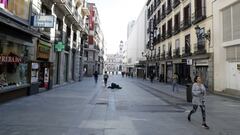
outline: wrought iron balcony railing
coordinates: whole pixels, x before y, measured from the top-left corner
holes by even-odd
[[[192,49],[188,46],[186,46],[182,48],[182,53],[183,51],[182,56],[184,57],[191,56],[192,55],[191,50]]]
[[[173,50],[173,58],[179,58],[180,56],[180,48],[177,48]]]
[[[191,21],[190,16],[189,18],[185,18],[181,23],[181,30],[184,30],[190,27],[191,25]]]
[[[180,4],[180,0],[173,0],[173,8],[175,8]]]
[[[165,60],[166,57],[164,56],[166,55],[164,50],[161,54],[160,59],[161,60]]]
[[[194,44],[194,54],[196,55],[200,54],[204,54],[207,53],[206,48],[206,40],[201,40],[203,41],[198,41],[198,42]]]
[[[194,13],[192,15],[192,21],[193,19],[192,23],[195,24],[205,19],[206,19],[206,8],[205,7],[201,7],[203,8],[196,9]]]
[[[175,35],[179,33],[180,31],[180,24],[174,26],[173,35]]]

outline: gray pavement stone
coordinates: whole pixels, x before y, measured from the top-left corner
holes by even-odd
[[[159,135],[218,135],[238,135],[240,131],[239,127],[240,123],[240,102],[222,97],[209,94],[207,97],[207,120],[210,126],[210,130],[201,129],[201,115],[200,111],[193,115],[191,123],[187,121],[187,115],[191,108],[186,102],[185,97],[185,88],[181,87],[179,93],[173,93],[170,85],[160,83],[156,82],[152,83],[140,79],[124,78],[115,75],[110,77],[109,85],[112,81],[117,83],[123,88],[119,90],[113,90],[105,88],[102,81],[99,76],[99,81],[97,85],[94,84],[93,78],[86,78],[81,82],[59,87],[49,91],[35,95],[19,99],[0,105],[0,135]]]

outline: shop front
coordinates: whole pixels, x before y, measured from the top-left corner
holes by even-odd
[[[175,60],[174,63],[175,71],[174,69],[175,73],[177,73],[179,77],[179,83],[183,85],[186,84],[192,80],[191,76],[190,75],[190,65],[188,65],[187,60],[188,59],[178,59],[180,60]]]
[[[204,84],[207,88],[208,86],[208,80],[209,82],[208,78],[209,72],[208,73],[209,60],[207,59],[197,59],[199,60],[195,60],[195,67],[196,69],[195,74],[201,77],[203,85]]]
[[[53,67],[53,63],[49,62],[50,53],[51,47],[51,43],[42,40],[38,40],[37,46],[36,61],[32,61],[31,66],[31,81],[32,85],[38,85],[38,87],[34,87],[30,92],[32,94],[33,94],[39,91],[35,90],[39,88],[40,91],[47,90],[52,88]],[[35,92],[32,91],[34,90]]]
[[[30,80],[28,72],[29,70],[29,58],[30,60],[28,53],[31,47],[26,45],[14,42],[14,40],[10,41],[6,39],[1,39],[0,37],[0,102],[18,97],[27,95],[28,89],[30,85],[29,79]],[[16,92],[13,92],[17,90],[20,90]]]

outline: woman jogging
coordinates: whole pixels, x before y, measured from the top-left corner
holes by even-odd
[[[206,95],[206,90],[204,86],[201,82],[201,78],[198,76],[197,75],[194,79],[194,83],[192,87],[192,92],[193,98],[192,100],[193,108],[189,114],[188,115],[188,121],[191,121],[191,115],[197,111],[198,105],[201,109],[202,115],[202,127],[208,129],[209,129],[209,127],[206,123],[206,115],[205,108],[206,110],[205,105],[205,99],[204,99]]]

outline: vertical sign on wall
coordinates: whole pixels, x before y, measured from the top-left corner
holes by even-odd
[[[149,33],[150,37],[150,50],[153,50],[153,45],[154,31],[154,23],[152,18],[150,21],[150,35]]]
[[[89,42],[89,45],[93,45],[93,37],[94,31],[93,33],[94,29],[94,22],[95,24],[94,19],[94,6],[93,8],[94,4],[92,3],[90,3],[89,6],[90,6],[90,10],[89,23],[89,32],[90,30],[89,34],[90,32],[89,36],[89,40],[88,38]]]
[[[90,3],[90,10],[89,23],[89,30],[94,30],[94,20],[93,17],[94,19],[94,14],[93,5],[94,4]]]

